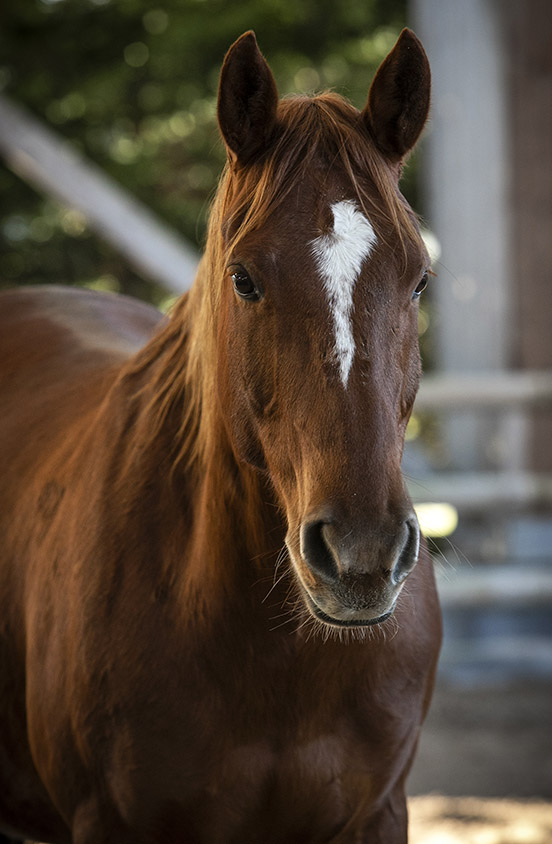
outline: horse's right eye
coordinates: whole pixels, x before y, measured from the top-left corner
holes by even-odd
[[[412,295],[412,299],[417,300],[420,296],[427,286],[429,276],[429,272],[427,270],[423,276],[419,283],[415,289]]]
[[[234,269],[232,273],[232,280],[235,291],[240,298],[252,301],[260,299],[260,294],[256,286],[246,271],[242,267]]]

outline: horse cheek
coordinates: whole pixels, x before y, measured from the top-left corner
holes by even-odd
[[[219,354],[217,380],[217,390],[222,415],[233,450],[238,462],[244,462],[261,471],[266,471],[266,464],[259,437],[257,418],[262,415],[263,397],[259,387],[257,343],[255,332],[243,332],[243,326],[238,325],[243,314],[234,312],[243,309],[239,306],[233,310],[229,309],[219,328],[219,336],[223,339],[219,347]],[[243,342],[243,336],[247,336],[247,342]]]
[[[404,373],[401,398],[400,411],[400,426],[403,438],[406,431],[406,427],[411,416],[422,373],[421,360],[417,338],[417,323],[410,329],[414,336],[407,337],[403,350],[402,370]]]

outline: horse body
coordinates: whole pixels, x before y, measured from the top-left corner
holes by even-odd
[[[196,282],[168,319],[122,297],[34,289],[1,295],[0,316],[2,431],[1,435],[0,702],[0,831],[58,843],[143,842],[401,842],[407,839],[404,785],[430,696],[440,637],[439,615],[430,558],[418,535],[400,476],[402,438],[416,388],[419,367],[411,295],[427,260],[415,234],[397,247],[393,224],[361,214],[358,187],[345,166],[334,166],[323,143],[309,162],[309,180],[280,160],[288,175],[279,203],[261,207],[263,147],[294,112],[286,105],[275,118],[274,83],[250,34],[229,52],[220,81],[219,120],[233,162],[213,211],[211,234]],[[394,73],[402,52],[409,70],[417,43],[407,34],[391,56]],[[380,256],[376,269],[362,270],[363,306],[351,282],[368,261],[373,247]],[[329,97],[319,109],[346,124],[344,106]],[[390,185],[401,154],[389,153],[383,162]],[[311,103],[297,105],[302,138]],[[282,571],[281,548],[287,547],[291,563]],[[390,275],[407,278],[390,289]],[[321,278],[330,292],[320,300]],[[235,287],[219,280],[229,272]]]
[[[34,679],[40,707],[49,687],[53,691],[59,670],[49,671],[59,652],[51,652],[46,665],[41,665],[42,653],[32,653],[33,645],[39,649],[56,645],[54,624],[63,624],[63,620],[52,618],[58,596],[61,600],[58,613],[67,616],[68,559],[62,557],[69,540],[63,514],[57,518],[63,525],[56,531],[56,513],[79,479],[80,466],[87,473],[80,457],[99,407],[129,351],[139,349],[160,315],[137,302],[59,288],[16,291],[2,294],[0,348],[3,364],[0,381],[3,406],[0,457],[3,465],[0,528],[2,538],[1,601],[2,729],[0,813],[3,822],[24,833],[48,838],[50,827],[58,836],[60,828],[67,832],[34,768],[27,731],[26,695],[31,695]],[[42,560],[43,546],[47,565],[37,565],[35,554]],[[33,703],[29,697],[29,721],[32,726]],[[42,607],[47,613],[40,621],[36,614]],[[52,734],[53,723],[46,723],[46,734]],[[118,330],[109,330],[109,322],[116,322]],[[51,541],[53,558],[48,556]]]

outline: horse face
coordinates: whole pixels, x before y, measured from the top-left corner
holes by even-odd
[[[287,546],[308,610],[318,619],[332,626],[361,626],[379,622],[391,614],[406,578],[418,559],[419,527],[404,487],[400,466],[405,430],[419,381],[416,301],[427,279],[428,259],[419,236],[402,236],[397,222],[377,212],[382,192],[366,173],[359,174],[363,188],[319,149],[309,167],[268,215],[239,238],[232,238],[230,221],[218,330],[221,407],[237,457],[268,473],[288,519]],[[225,60],[219,98],[219,118],[234,170],[234,195],[239,195],[248,179],[262,180],[263,152],[267,144],[266,131],[278,132],[283,112],[274,112],[274,82],[251,37],[245,35]],[[396,138],[389,128],[371,124],[382,111],[381,95],[389,98],[389,84],[383,86],[379,70],[363,117],[379,153],[384,181],[390,186],[397,177],[397,162],[421,130],[404,119],[404,134]],[[227,99],[228,78],[236,107],[236,67],[250,67],[252,54],[255,60],[255,81],[261,89],[249,122],[263,128],[247,133],[247,143],[237,140],[243,120],[231,129]],[[395,85],[401,56],[391,54],[387,61]],[[245,89],[250,109],[252,77],[248,75]],[[408,218],[397,192],[394,200]],[[260,104],[266,105],[267,113],[260,117]]]

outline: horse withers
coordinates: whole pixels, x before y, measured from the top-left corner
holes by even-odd
[[[398,189],[400,169],[427,120],[430,81],[427,59],[416,36],[406,29],[379,69],[361,113],[334,93],[278,100],[275,82],[251,32],[242,36],[225,56],[217,112],[229,158],[213,205],[206,248],[195,283],[167,317],[123,297],[56,287],[20,289],[0,296],[0,706],[0,833],[58,844],[274,844],[358,842],[398,844],[407,840],[405,784],[431,694],[440,638],[440,618],[431,562],[400,472],[403,439],[420,377],[416,302],[427,281],[429,263],[414,216]]]

